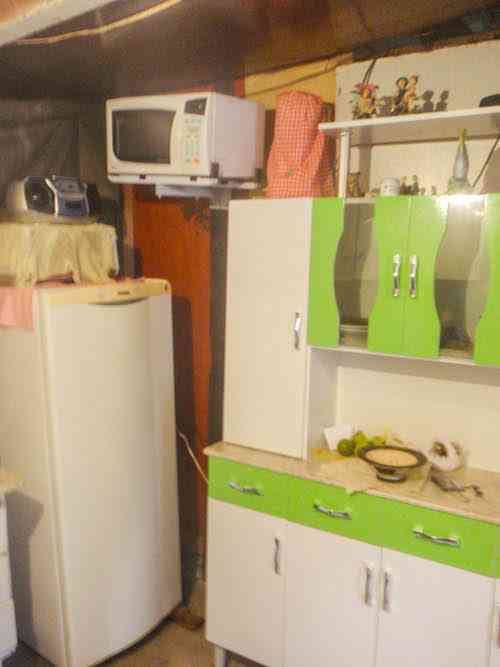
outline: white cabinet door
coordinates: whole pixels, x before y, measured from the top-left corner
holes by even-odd
[[[496,580],[496,592],[492,626],[493,630],[491,648],[491,654],[490,667],[500,667],[500,580]]]
[[[285,659],[285,667],[324,667],[331,664],[337,667],[370,667],[374,664],[376,641],[377,603],[377,584],[382,550],[377,547],[314,529],[290,523],[287,527],[287,559]]]
[[[285,521],[271,516],[209,498],[208,509],[207,608],[206,635],[208,640],[217,645],[240,654],[268,667],[280,667],[283,663],[284,589],[284,545]]]
[[[282,199],[278,200],[252,200],[231,202],[229,214],[224,409],[224,440],[239,444],[298,457],[302,455],[305,428],[304,421],[306,378],[306,343],[311,212],[311,199]]]
[[[377,667],[452,667],[487,667],[491,633],[491,615],[494,592],[494,580],[477,574],[389,550],[383,549],[381,599],[377,648]]]

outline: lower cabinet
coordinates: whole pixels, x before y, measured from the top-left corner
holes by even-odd
[[[376,641],[377,613],[377,574],[380,568],[381,548],[310,528],[291,523],[287,527],[286,591],[285,598],[286,620],[285,647],[285,667],[325,667],[330,664],[339,667],[369,666],[374,664]]]
[[[428,667],[483,667],[488,665],[489,641],[491,634],[491,614],[494,592],[494,579],[387,549],[382,549],[381,589],[380,594],[376,667],[420,667],[424,664]]]
[[[493,632],[491,638],[491,650],[490,667],[500,667],[500,579],[496,581],[496,592],[494,609],[493,614]]]
[[[219,647],[242,655],[268,667],[327,667],[402,667],[500,667],[500,590],[495,601],[495,580],[490,577],[296,523],[209,497],[208,553],[207,638]],[[224,665],[224,657],[217,664]]]
[[[282,519],[209,498],[208,505],[207,610],[206,632],[208,640],[220,647],[240,654],[268,667],[281,667],[283,663],[283,647],[285,580],[284,574],[286,522]]]

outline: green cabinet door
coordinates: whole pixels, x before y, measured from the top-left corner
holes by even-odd
[[[441,326],[435,303],[435,269],[437,255],[445,232],[448,206],[446,197],[438,198],[420,196],[411,198],[410,220],[406,262],[408,269],[408,283],[402,286],[406,295],[404,321],[403,344],[403,354],[416,357],[435,357],[439,356]]]
[[[339,314],[335,295],[334,276],[334,268],[338,244],[343,231],[344,217],[344,198],[319,198],[314,200],[312,212],[311,246],[309,284],[308,344],[313,346],[328,347],[336,347],[339,342]]]
[[[489,260],[489,290],[485,310],[477,326],[474,353],[474,361],[479,364],[500,365],[500,194],[486,196],[486,238]]]
[[[439,353],[441,327],[435,304],[435,273],[436,259],[446,226],[447,198],[417,197],[401,197],[379,198],[376,203],[374,220],[379,253],[379,277],[377,299],[369,321],[368,348],[372,351],[420,357],[436,357]]]
[[[398,354],[404,354],[404,308],[406,297],[408,276],[406,259],[410,218],[410,197],[381,197],[376,200],[374,221],[376,240],[378,248],[378,284],[376,301],[369,319],[368,334],[368,347],[370,351]]]

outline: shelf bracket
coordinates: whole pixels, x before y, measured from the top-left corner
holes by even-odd
[[[339,160],[338,192],[338,197],[347,197],[347,180],[349,172],[350,157],[351,134],[350,130],[342,130],[340,133]]]

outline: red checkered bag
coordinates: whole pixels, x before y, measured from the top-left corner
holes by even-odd
[[[293,91],[287,91],[279,95],[277,104],[274,137],[267,165],[267,196],[273,198],[332,196],[334,192],[331,156],[331,145],[328,137],[317,129],[323,117],[323,103],[320,97],[308,93]]]

